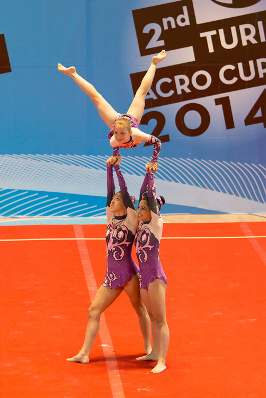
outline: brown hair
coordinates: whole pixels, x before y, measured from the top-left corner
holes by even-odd
[[[161,206],[165,204],[165,198],[162,196],[157,196],[156,198],[158,206],[159,206],[159,211],[161,208]],[[149,202],[148,197],[145,197],[140,200],[145,200],[147,203],[149,208]],[[160,200],[158,199],[159,197],[160,199]]]
[[[136,203],[136,199],[135,196],[131,195],[130,196],[130,197],[132,201],[133,205],[134,204]],[[116,192],[116,194],[119,193],[121,194],[122,200],[123,200],[122,192],[121,191],[117,191],[119,192]]]

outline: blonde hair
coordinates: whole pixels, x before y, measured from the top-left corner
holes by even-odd
[[[123,118],[121,118],[117,120],[114,123],[114,128],[117,127],[121,126],[125,126],[129,132],[131,129],[131,125],[130,120]]]

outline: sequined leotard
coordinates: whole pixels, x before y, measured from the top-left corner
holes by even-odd
[[[148,227],[150,221],[147,222],[141,222],[137,231],[135,239],[136,250],[140,271],[140,288],[148,289],[149,284],[158,279],[162,280],[167,285],[167,279],[166,277],[159,259],[159,249],[160,243],[158,240]],[[158,204],[157,204],[154,180],[153,175],[147,172],[142,187],[140,195],[140,201],[144,196],[148,197],[150,210],[160,216]]]
[[[134,234],[124,224],[127,215],[124,216],[116,216],[111,219],[107,227],[106,239],[107,253],[107,268],[104,282],[102,286],[114,289],[117,287],[124,287],[125,283],[140,271],[131,256],[134,238]],[[120,186],[124,204],[127,207],[134,207],[131,198],[128,193],[122,174],[118,165],[114,166],[117,173],[118,179]],[[107,166],[107,184],[108,188],[107,205],[110,205],[110,200],[114,193],[114,186],[112,166]]]
[[[114,289],[118,286],[123,287],[127,281],[131,280],[133,276],[138,273],[138,268],[131,256],[134,237],[132,233],[123,223],[123,218],[121,223],[119,220],[114,226],[113,221],[116,219],[112,219],[107,228],[106,240],[107,252],[107,269],[103,286],[107,287]]]
[[[161,279],[167,285],[167,279],[166,277],[159,259],[159,246],[160,244],[158,240],[150,230],[149,228],[140,226],[137,232],[135,239],[136,248],[136,252],[139,264],[140,272],[140,288],[148,289],[148,285],[153,282],[157,279]]]
[[[151,162],[157,162],[161,147],[161,141],[156,137],[150,134],[149,139],[149,143],[154,145],[153,155],[150,161]],[[124,114],[126,115],[119,114],[116,118],[114,122],[114,123],[119,119],[126,118],[130,120],[131,126],[132,127],[139,128],[139,125],[136,118],[133,115],[129,114]],[[131,148],[135,147],[139,145],[134,143],[132,138],[131,135],[129,141],[120,146],[123,148]],[[114,147],[113,150],[113,156],[117,156],[119,152],[119,147]],[[110,140],[114,133],[113,129],[108,133],[107,137],[108,137]]]

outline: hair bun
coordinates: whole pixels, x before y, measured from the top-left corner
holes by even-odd
[[[136,200],[135,196],[130,196],[133,204],[137,203],[136,202]]]
[[[156,196],[156,200],[157,200],[160,206],[160,207],[165,204],[165,198],[162,196]]]
[[[164,206],[165,202],[166,202],[164,197],[162,196],[160,196],[161,199]]]

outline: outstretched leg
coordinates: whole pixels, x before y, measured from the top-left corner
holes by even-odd
[[[128,296],[132,305],[138,316],[140,328],[143,336],[144,342],[144,348],[147,355],[151,352],[150,335],[150,320],[146,309],[140,297],[139,284],[138,276],[136,275],[128,282],[127,282],[124,288],[125,292]]]
[[[148,92],[151,87],[155,74],[156,68],[159,62],[160,62],[166,57],[166,53],[163,49],[157,56],[152,57],[152,61],[150,66],[143,79],[138,89],[127,113],[132,115],[137,118],[138,123],[139,123],[142,117],[144,111],[145,105],[145,99]]]
[[[66,75],[71,77],[76,83],[90,98],[96,107],[102,120],[106,123],[109,128],[112,128],[113,123],[118,114],[106,100],[100,95],[92,84],[87,81],[77,74],[75,67],[72,66],[66,69],[62,64],[58,64],[58,70]]]
[[[123,290],[122,288],[111,289],[107,287],[100,286],[98,291],[92,304],[89,309],[89,317],[86,332],[84,343],[81,349],[77,355],[71,358],[68,358],[67,361],[72,362],[77,362],[85,364],[89,363],[89,355],[91,348],[99,329],[100,319],[101,314],[113,303]]]

